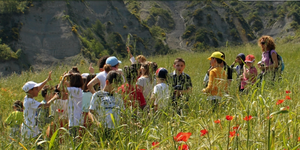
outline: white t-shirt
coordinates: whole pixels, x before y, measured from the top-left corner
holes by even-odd
[[[160,84],[155,85],[153,91],[154,96],[155,94],[155,98],[154,105],[158,105],[158,109],[166,108],[168,106],[169,100],[169,86],[167,84],[163,83],[158,83]]]
[[[68,100],[56,99],[58,100],[56,100],[52,103],[50,107],[51,113],[52,117],[53,116],[57,115],[60,119],[67,119],[68,112],[67,114],[68,108],[67,110],[68,106]]]
[[[36,137],[39,133],[39,130],[37,125],[37,121],[38,111],[37,113],[38,107],[41,103],[31,98],[28,98],[26,95],[24,99],[24,105],[23,103],[24,108],[25,108],[23,112],[24,118],[24,123],[22,123],[21,132],[23,137],[26,138],[32,138]]]
[[[152,83],[151,84],[150,78],[146,77],[140,77],[137,82],[136,84],[142,86],[143,88],[143,94],[146,99],[149,98],[150,98],[152,90],[156,82],[154,78]]]
[[[82,107],[82,111],[85,112],[89,112],[90,102],[93,94],[90,92],[83,92]]]
[[[124,109],[123,99],[122,99],[121,95],[117,94],[111,95],[110,93],[103,91],[99,91],[93,94],[89,109],[94,111],[94,114],[97,120],[97,121],[101,122],[104,127],[109,128],[115,128],[114,124],[112,120],[111,115],[112,113],[115,122],[117,127],[119,123],[120,113],[121,109]]]
[[[97,78],[100,82],[100,88],[101,90],[104,89],[106,79],[107,73],[104,71],[103,71],[96,75]]]
[[[68,104],[68,113],[69,127],[78,126],[79,126],[83,124],[82,111],[82,104],[83,92],[81,88],[73,87],[67,87],[69,97]]]

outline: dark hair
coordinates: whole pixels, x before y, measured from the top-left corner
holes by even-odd
[[[122,83],[122,76],[117,72],[113,70],[109,72],[106,77],[106,81],[107,79],[110,84],[114,83],[118,85],[121,85]]]
[[[49,90],[54,90],[54,88],[47,85],[45,86],[44,86],[41,92],[43,98],[44,96],[44,99],[47,94]]]
[[[158,66],[156,62],[150,62],[150,73],[155,73],[158,68]]]
[[[176,64],[178,62],[183,62],[185,66],[185,60],[183,58],[179,57],[174,60],[174,64]]]
[[[70,86],[73,87],[81,88],[82,87],[84,83],[83,84],[83,80],[80,74],[78,73],[72,73],[68,75],[69,80],[70,82]]]
[[[145,62],[147,63],[144,63],[140,66],[142,67],[146,70],[145,75],[147,75],[149,78],[151,83],[153,83],[152,74],[151,76],[150,69],[150,62]]]
[[[80,73],[80,72],[77,67],[78,66],[73,66],[71,70],[70,69],[69,73]]]
[[[85,78],[83,78],[84,85],[83,90],[84,92],[88,92],[88,89],[87,84],[97,75],[91,74],[89,75]],[[95,86],[97,86],[96,84]]]
[[[110,56],[105,56],[101,57],[98,61],[98,64],[99,68],[103,68],[106,62],[106,59]]]
[[[224,61],[220,59],[218,59],[220,58],[215,58],[218,64],[220,64]]]
[[[107,73],[112,70],[112,66],[109,64],[105,64],[103,67],[104,71]]]
[[[17,100],[13,103],[13,107],[17,107],[17,110],[20,111],[23,109],[23,102],[19,100]]]
[[[141,65],[139,64],[133,64],[130,66],[125,66],[124,69],[124,74],[126,79],[128,83],[132,83],[132,82],[136,81],[136,80],[138,76],[138,71]]]
[[[223,54],[221,57],[224,58],[225,61],[225,53],[221,51],[218,51]],[[225,65],[226,67],[226,62],[224,61],[223,60],[224,64],[224,69],[226,68]]]

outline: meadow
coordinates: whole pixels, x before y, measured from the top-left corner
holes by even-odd
[[[189,108],[184,110],[181,116],[175,114],[171,106],[164,112],[159,112],[159,114],[151,115],[144,114],[143,116],[136,119],[132,118],[133,113],[128,110],[123,112],[123,116],[122,125],[115,129],[115,135],[110,139],[106,141],[104,136],[97,140],[87,129],[81,140],[73,141],[66,129],[57,130],[51,138],[46,138],[42,141],[10,141],[8,128],[2,123],[12,110],[11,106],[14,100],[23,100],[25,95],[21,88],[25,82],[32,80],[37,82],[41,82],[46,78],[49,71],[53,69],[52,80],[47,84],[54,85],[59,83],[59,78],[63,72],[71,69],[71,66],[55,66],[46,69],[40,72],[24,72],[21,74],[14,74],[0,79],[0,108],[1,112],[0,117],[1,122],[0,126],[0,149],[34,149],[38,143],[43,145],[45,149],[113,149],[136,150],[145,149],[149,150],[154,149],[180,149],[181,146],[188,145],[190,150],[199,149],[284,149],[296,150],[300,146],[299,121],[300,117],[298,113],[299,107],[299,102],[297,97],[300,96],[299,87],[300,80],[298,67],[300,62],[298,55],[300,48],[300,43],[277,44],[276,51],[283,57],[285,64],[285,69],[281,80],[275,83],[263,82],[261,86],[252,88],[248,94],[239,94],[237,86],[237,82],[233,81],[230,87],[229,92],[230,97],[223,98],[217,110],[213,112],[210,102],[206,100],[206,96],[201,91],[203,88],[203,78],[209,66],[209,62],[208,58],[212,52],[204,52],[200,53],[188,52],[183,52],[161,56],[149,57],[148,60],[156,62],[159,67],[165,67],[169,72],[173,71],[173,62],[176,57],[181,57],[185,59],[186,65],[184,72],[191,76],[193,85],[192,93],[189,102]],[[248,45],[218,48],[226,54],[226,63],[231,64],[238,53],[253,54],[256,58],[256,64],[261,58],[261,49],[256,45],[246,44]],[[179,132],[191,133],[190,137],[181,141],[173,140]],[[81,65],[78,61],[78,67],[81,72],[88,72],[88,64]],[[121,68],[130,64],[129,60],[124,59]],[[41,102],[42,98],[40,94],[36,99]],[[278,100],[283,100],[282,104],[277,104]],[[233,116],[232,120],[225,116]],[[153,142],[159,143],[154,147]],[[234,80],[237,74],[233,74]],[[139,122],[139,126],[133,123]]]

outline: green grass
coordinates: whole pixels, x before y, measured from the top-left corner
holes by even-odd
[[[210,56],[211,52],[195,53],[183,52],[162,56],[149,57],[148,60],[155,61],[161,67],[166,67],[171,73],[173,70],[172,65],[175,58],[180,56],[186,60],[186,65],[185,72],[191,76],[193,85],[193,91],[189,103],[189,109],[184,110],[183,116],[173,115],[173,111],[172,107],[159,115],[150,115],[144,114],[135,121],[132,117],[132,113],[128,110],[124,112],[123,117],[122,125],[115,130],[116,133],[110,141],[103,141],[104,136],[97,142],[94,136],[88,132],[84,134],[82,140],[74,143],[65,130],[58,132],[56,136],[45,140],[43,144],[46,149],[84,149],[124,149],[128,150],[135,149],[153,149],[151,143],[155,141],[160,142],[159,149],[178,149],[179,144],[185,144],[189,145],[190,149],[254,149],[292,149],[298,145],[299,129],[299,117],[298,113],[299,107],[298,96],[300,96],[299,89],[299,81],[298,68],[299,64],[298,53],[300,48],[300,44],[278,44],[276,49],[283,58],[285,63],[285,69],[282,80],[271,86],[268,82],[261,87],[252,89],[247,95],[239,95],[236,86],[237,82],[233,81],[229,91],[232,98],[223,99],[220,107],[216,112],[212,112],[210,103],[206,101],[206,96],[201,93],[203,77],[209,66],[209,62],[206,58]],[[10,76],[0,79],[0,98],[1,122],[5,119],[11,111],[11,106],[13,101],[18,99],[23,100],[25,94],[21,88],[24,83],[29,80],[33,80],[37,82],[41,82],[47,77],[47,73],[51,69],[45,69],[44,71],[36,73],[30,72],[25,72],[20,75],[14,74]],[[226,60],[228,64],[232,63],[238,53],[253,54],[256,58],[256,62],[261,59],[261,49],[256,45],[244,45],[234,47],[220,48],[226,55]],[[18,143],[9,141],[8,137],[9,131],[1,125],[0,149],[23,149]],[[63,72],[71,68],[71,66],[61,66],[53,67],[53,80],[47,84],[53,85],[57,84],[60,76]],[[180,132],[191,132],[192,134],[186,143],[174,142],[172,138]],[[239,135],[229,139],[229,131],[233,131],[232,127],[238,124],[240,129],[237,131]],[[25,141],[21,143],[28,149],[34,148],[34,142]],[[292,100],[285,100],[281,105],[276,105],[277,100],[285,98],[286,94],[290,96]],[[87,72],[89,65],[80,65],[78,69],[82,72]],[[207,129],[209,133],[201,137],[200,130]],[[249,115],[253,116],[253,119],[249,121],[244,121],[243,118]],[[234,116],[234,120],[228,121],[225,119],[226,115]],[[289,106],[289,111],[280,111],[281,107]],[[129,122],[140,122],[142,127],[138,127]],[[123,60],[121,67],[129,64],[129,60]],[[272,112],[276,112],[271,119],[266,119]],[[59,145],[58,137],[60,136],[64,139]],[[221,119],[221,124],[214,123],[216,119]],[[36,99],[42,101],[40,94]],[[285,93],[286,90],[291,90],[290,94]]]

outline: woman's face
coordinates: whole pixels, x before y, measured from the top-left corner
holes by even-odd
[[[262,50],[262,51],[266,51],[267,45],[266,47],[267,44],[265,40],[266,39],[261,39],[260,43]]]
[[[211,58],[210,63],[210,65],[214,67],[216,63],[216,59],[215,58]]]

